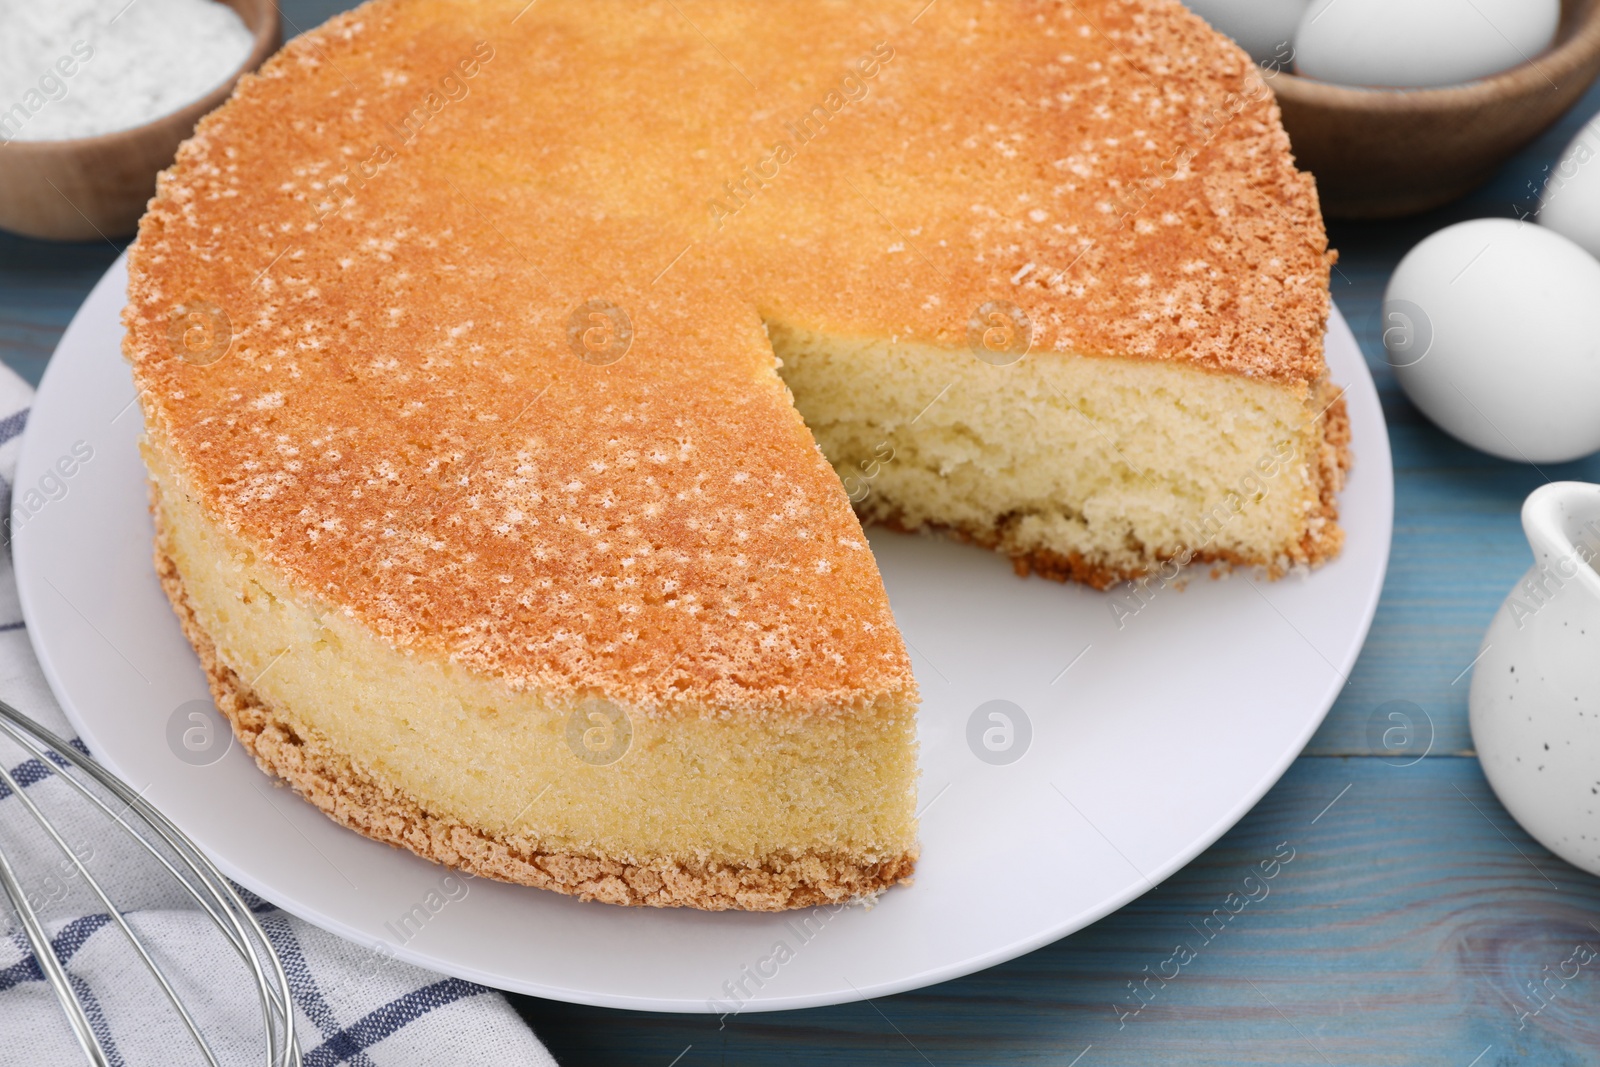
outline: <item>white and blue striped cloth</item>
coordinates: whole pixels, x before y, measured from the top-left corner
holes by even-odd
[[[399,1067],[492,1064],[554,1066],[554,1061],[503,996],[480,985],[431,973],[342,940],[245,893],[286,969],[297,1010],[297,1032],[306,1067]],[[71,821],[82,806],[66,801],[69,788],[37,762],[10,747],[0,754],[7,769],[42,809],[62,816],[64,836],[162,964],[224,1063],[259,1063],[263,1045],[255,991],[231,950],[181,889],[104,818]],[[0,829],[25,891],[45,915],[54,946],[114,1066],[203,1062],[169,1005],[96,898],[77,879],[70,864],[38,830],[10,790],[0,782]],[[0,1067],[73,1064],[84,1060],[43,972],[9,909],[0,902]],[[8,546],[0,554],[0,697],[55,733],[70,738],[74,734],[48,689],[27,641]],[[10,489],[33,391],[10,370],[0,365],[0,514],[9,513]]]

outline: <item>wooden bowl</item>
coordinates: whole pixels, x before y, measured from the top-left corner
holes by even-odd
[[[1530,62],[1478,81],[1437,89],[1376,89],[1341,86],[1280,72],[1269,75],[1299,165],[1315,175],[1323,210],[1329,217],[1384,218],[1412,214],[1444,204],[1486,181],[1498,166],[1548,127],[1578,99],[1600,72],[1600,0],[1563,0],[1560,26],[1553,47]]]
[[[191,134],[199,118],[225,101],[240,75],[258,67],[280,44],[280,16],[274,0],[221,0],[238,13],[254,36],[253,48],[239,71],[223,85],[185,107],[139,127],[91,137],[49,141],[12,140],[0,146],[0,228],[33,237],[67,241],[132,235],[154,191],[157,173],[172,162],[179,144]]]

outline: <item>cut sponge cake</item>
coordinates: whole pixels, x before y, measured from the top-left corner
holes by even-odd
[[[1146,575],[1156,561],[1254,563],[1279,571],[1297,564],[1316,564],[1336,553],[1341,539],[1334,498],[1347,462],[1345,416],[1339,392],[1325,382],[1307,393],[1270,382],[1173,365],[1052,353],[1023,367],[991,365],[966,351],[769,327],[795,402],[864,518],[907,529],[942,526],[1012,556],[1020,572],[1075,579],[1101,588]]]
[[[377,0],[293,41],[201,125],[161,181],[131,253],[126,345],[145,418],[159,573],[224,711],[255,758],[345,825],[453,867],[614,903],[771,910],[872,895],[909,878],[917,855],[916,682],[860,521],[945,528],[1011,555],[1021,569],[1103,585],[1178,557],[1283,568],[1326,559],[1339,545],[1334,496],[1346,458],[1343,410],[1321,360],[1329,258],[1311,180],[1295,171],[1271,98],[1249,60],[1172,0],[944,0],[933,6],[811,0]]]

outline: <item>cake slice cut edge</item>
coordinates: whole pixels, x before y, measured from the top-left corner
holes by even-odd
[[[1341,389],[1324,377],[1310,384],[1253,377],[1176,363],[1051,351],[1031,352],[999,365],[975,357],[972,351],[881,337],[845,337],[769,321],[768,329],[794,401],[864,521],[903,530],[940,529],[1011,556],[1018,573],[1083,582],[1101,590],[1170,569],[1172,563],[1259,567],[1273,577],[1334,558],[1343,544],[1336,498],[1351,462],[1348,416]]]

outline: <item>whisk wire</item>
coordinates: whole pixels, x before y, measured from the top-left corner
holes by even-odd
[[[287,977],[261,924],[221,872],[164,816],[113,774],[4,702],[0,700],[0,731],[56,772],[57,776],[97,807],[161,863],[220,930],[253,976],[262,1012],[268,1067],[300,1067],[300,1055],[294,1036],[293,1004]],[[55,957],[43,927],[4,854],[0,852],[0,884],[22,920],[24,930],[91,1064],[108,1063],[67,975]],[[0,767],[0,776],[69,857],[121,928],[176,1008],[212,1066],[217,1064],[216,1057],[147,950],[42,811],[23,792],[16,780]],[[65,768],[69,763],[119,799],[171,849],[199,885],[192,883],[150,841]]]
[[[20,883],[4,849],[0,846],[0,885],[18,915],[35,958],[61,1004],[76,1038],[93,1067],[109,1067],[109,1059],[93,1030],[83,1005],[55,954],[50,939]]]
[[[279,988],[269,986],[265,972],[253,952],[248,936],[235,913],[244,915],[265,945],[265,934],[227,880],[174,826],[114,777],[107,786],[124,802],[124,812],[136,811],[136,804],[148,812],[146,821],[215,899],[198,891],[148,839],[72,775],[60,775],[61,779],[128,833],[147,853],[156,859],[221,930],[238,955],[252,971],[263,1006],[268,1036],[267,1063],[272,1067],[283,1063],[276,1041],[276,1027],[287,1014],[284,1006],[290,1003],[286,978],[270,954]],[[48,749],[5,719],[8,706],[0,701],[0,730],[42,762],[55,763]],[[217,905],[231,899],[236,910]],[[60,747],[59,739],[55,739],[54,749]],[[290,1045],[298,1063],[298,1052]],[[54,736],[39,728],[46,737]]]
[[[5,767],[0,764],[0,780],[9,788],[38,824],[72,863],[78,874],[103,905],[109,917],[120,929],[142,962],[156,981],[212,1067],[220,1067],[217,1057],[173,988],[166,974],[151,956],[142,942],[100,884],[89,871],[83,861]]]

